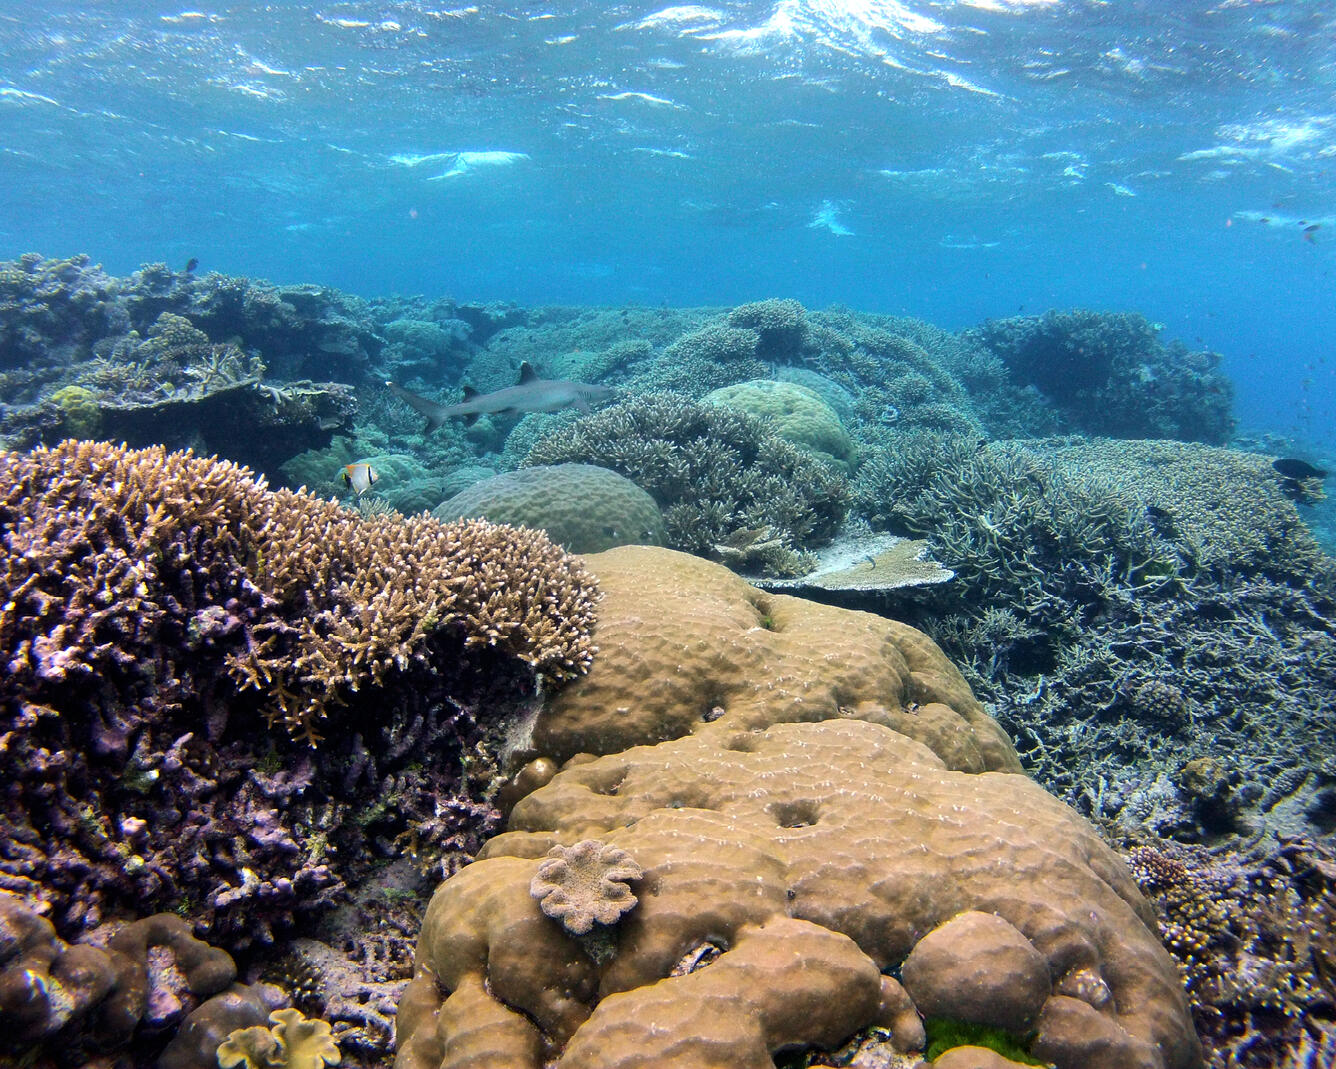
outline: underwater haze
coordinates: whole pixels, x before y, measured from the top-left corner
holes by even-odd
[[[768,296],[915,316],[954,330],[994,317],[1076,307],[1141,312],[1191,347],[1217,350],[1237,385],[1241,429],[1268,429],[1332,446],[1336,393],[1330,341],[1336,332],[1336,8],[1321,2],[1026,0],[781,0],[777,3],[623,4],[230,3],[197,7],[137,1],[17,4],[0,4],[0,258],[88,254],[114,274],[155,262],[341,288],[361,295],[411,293],[527,303],[726,305]]]

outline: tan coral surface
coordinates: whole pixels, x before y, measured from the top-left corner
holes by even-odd
[[[975,700],[961,674],[926,636],[909,626],[867,613],[854,612],[790,596],[764,593],[718,565],[687,554],[643,547],[624,547],[581,559],[594,570],[602,592],[595,641],[599,650],[588,676],[554,696],[537,723],[533,740],[534,752],[562,762],[579,753],[606,754],[695,733],[726,733],[787,722],[849,718],[882,724],[928,745],[952,768],[973,772],[1021,770],[1009,740]]]
[[[535,731],[535,751],[575,760],[514,807],[508,832],[489,842],[480,859],[440,886],[425,916],[415,975],[400,1007],[398,1069],[536,1069],[550,1063],[565,1069],[773,1069],[776,1051],[838,1045],[871,1024],[891,1028],[902,1050],[923,1039],[902,992],[887,1000],[888,979],[926,936],[940,929],[953,974],[968,978],[970,946],[980,945],[992,970],[1018,967],[1017,1033],[1038,1022],[1037,1048],[1062,1069],[1192,1069],[1201,1059],[1175,969],[1153,933],[1153,919],[1126,869],[1083,820],[1020,774],[1010,747],[933,644],[912,629],[870,616],[758,593],[720,567],[661,550],[625,549],[586,559],[606,594],[596,636],[601,652],[590,675],[556,698]],[[621,846],[643,867],[638,907],[607,930],[616,952],[599,963],[540,910],[527,888],[548,848],[587,838]],[[919,988],[932,992],[932,956],[920,955]],[[992,928],[978,920],[948,926],[966,911],[1001,918]],[[971,990],[1005,989],[1006,976],[986,975]],[[1090,1003],[1068,996],[1071,991],[1098,991]]]

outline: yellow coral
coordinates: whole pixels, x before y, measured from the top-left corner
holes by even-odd
[[[220,1069],[321,1069],[339,1064],[342,1058],[337,1044],[332,1038],[330,1025],[325,1020],[305,1018],[297,1009],[274,1010],[269,1017],[271,1027],[255,1026],[233,1031],[218,1047],[217,1058]]]

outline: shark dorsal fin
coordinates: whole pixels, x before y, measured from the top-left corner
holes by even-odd
[[[520,366],[518,384],[525,385],[534,381],[538,378],[537,372],[528,361],[522,361]]]
[[[467,402],[479,396],[479,391],[475,388],[466,384],[462,386],[462,393],[463,401]]]

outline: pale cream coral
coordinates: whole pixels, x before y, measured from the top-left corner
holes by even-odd
[[[589,933],[595,924],[611,925],[636,905],[637,899],[626,882],[642,878],[643,870],[625,851],[594,839],[586,839],[569,846],[556,845],[551,848],[532,879],[529,890],[546,915],[559,921],[568,932],[578,935]]]

